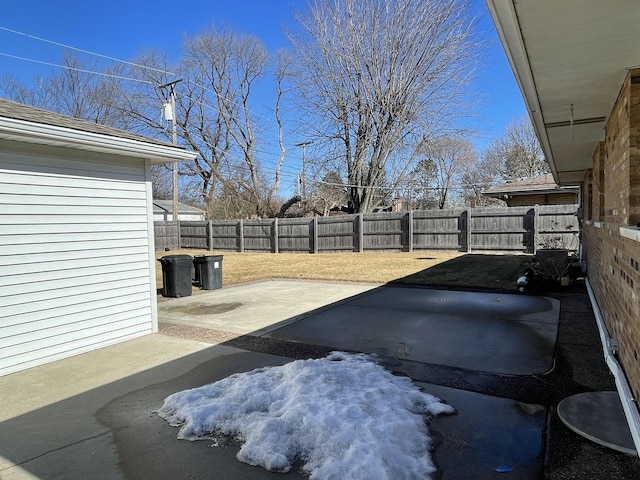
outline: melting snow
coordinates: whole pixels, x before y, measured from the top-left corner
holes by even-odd
[[[236,374],[209,385],[176,393],[166,398],[158,414],[173,426],[180,426],[178,438],[190,440],[234,438],[243,444],[236,458],[243,462],[277,472],[288,472],[295,462],[300,462],[311,479],[425,479],[436,470],[430,458],[430,435],[424,417],[455,411],[432,395],[421,392],[408,378],[395,376],[374,362],[372,356],[334,352],[325,358],[295,361],[281,366],[260,368],[249,372]]]

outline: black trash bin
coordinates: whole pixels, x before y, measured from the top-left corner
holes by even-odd
[[[209,290],[222,288],[222,265],[223,255],[218,255],[206,256],[202,255],[200,256],[195,256],[193,262],[196,272],[195,276],[198,280],[199,285],[201,289]]]
[[[193,260],[190,255],[169,255],[161,258],[160,261],[162,265],[163,281],[163,291],[162,295],[165,297],[183,297],[192,295],[192,278]]]

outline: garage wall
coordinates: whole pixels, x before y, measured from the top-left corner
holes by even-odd
[[[153,256],[153,246],[148,234],[150,194],[143,160],[75,153],[61,149],[22,146],[0,142],[0,376],[155,331],[155,293],[152,289],[150,260]]]

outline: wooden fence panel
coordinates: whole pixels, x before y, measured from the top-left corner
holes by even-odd
[[[318,217],[318,231],[317,235],[318,241],[318,252],[344,251],[355,251],[358,247],[357,240],[358,232],[357,228],[358,222],[358,215],[344,215],[333,217]]]
[[[180,242],[182,248],[187,248],[208,249],[208,221],[180,221]]]
[[[273,229],[274,223],[274,219],[269,219],[265,220],[244,220],[243,225],[244,251],[270,252],[274,252],[273,238],[274,234]]]
[[[278,227],[279,251],[284,252],[312,252],[313,247],[312,243],[313,239],[313,219],[307,218],[279,218]]]
[[[472,209],[471,216],[471,250],[510,250],[529,251],[531,243],[531,231],[533,210],[529,207],[515,207],[507,208],[485,207]]]
[[[179,248],[179,227],[176,222],[164,221],[156,221],[154,224],[154,228],[155,250],[174,250]]]
[[[540,207],[538,213],[539,224],[537,230],[538,235],[536,248],[543,246],[560,247],[567,248],[571,250],[577,250],[579,243],[579,229],[578,214],[576,205],[555,205]]]
[[[213,243],[211,250],[223,250],[240,251],[239,241],[241,220],[211,220],[211,227],[212,231],[211,234]]]
[[[571,249],[577,249],[579,240],[577,205],[525,207],[493,207],[403,212],[386,212],[371,214],[328,217],[254,220],[216,220],[208,222],[180,222],[179,226],[172,222],[154,222],[156,249],[201,248],[220,250],[268,252],[311,252],[354,251],[448,249],[467,251],[480,250],[512,250],[532,253],[544,244],[552,243]]]
[[[442,209],[444,210],[413,211],[413,250],[428,249],[438,249],[457,250],[464,248],[464,242],[462,236],[464,233],[464,220],[461,219],[464,209]]]
[[[407,215],[406,212],[383,212],[363,215],[363,250],[403,250],[408,249],[406,222]]]

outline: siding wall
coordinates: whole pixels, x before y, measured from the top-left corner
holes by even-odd
[[[12,144],[0,142],[0,375],[6,374],[149,333],[156,329],[151,278],[153,268],[150,263],[154,248],[147,232],[152,219],[147,215],[151,201],[144,160],[116,160],[87,153],[83,156],[52,148],[30,147],[28,151]]]

